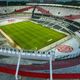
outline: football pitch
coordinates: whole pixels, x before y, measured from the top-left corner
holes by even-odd
[[[23,22],[15,23],[3,26],[0,27],[13,41],[23,49],[32,50],[37,50],[49,45],[50,44],[55,42],[65,37],[66,35],[57,31],[44,27],[42,25],[34,23],[30,21],[25,21]]]

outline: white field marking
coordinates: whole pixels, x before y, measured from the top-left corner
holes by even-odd
[[[46,42],[49,42],[53,40],[54,39],[50,39]]]
[[[37,50],[37,47],[34,48]]]

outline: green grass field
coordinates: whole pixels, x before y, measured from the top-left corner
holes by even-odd
[[[37,50],[42,48],[48,45],[61,39],[67,35],[64,34],[51,29],[43,27],[42,25],[33,23],[34,22],[27,21],[25,22],[23,22],[15,23],[3,26],[0,27],[14,42],[22,48],[24,49],[31,50]]]

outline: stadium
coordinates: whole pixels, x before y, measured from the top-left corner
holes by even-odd
[[[35,3],[27,3],[24,5],[10,5],[10,2],[7,2],[7,6],[0,6],[0,79],[3,80],[26,80],[49,80],[58,79],[62,80],[63,79],[79,79],[80,77],[80,69],[79,71],[80,63],[80,6],[67,5],[57,4],[53,4]]]

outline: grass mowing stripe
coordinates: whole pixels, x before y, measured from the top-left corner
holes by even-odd
[[[39,35],[42,36],[44,34],[41,35],[41,32],[40,35],[38,30],[37,32],[37,29],[35,33],[34,30],[35,29],[30,28],[31,26],[27,28],[29,32],[30,35],[31,32],[30,31],[34,32],[33,34],[32,32],[32,37],[34,34],[39,34],[37,35],[33,36],[36,38],[40,38],[39,39],[41,38],[37,36]]]

